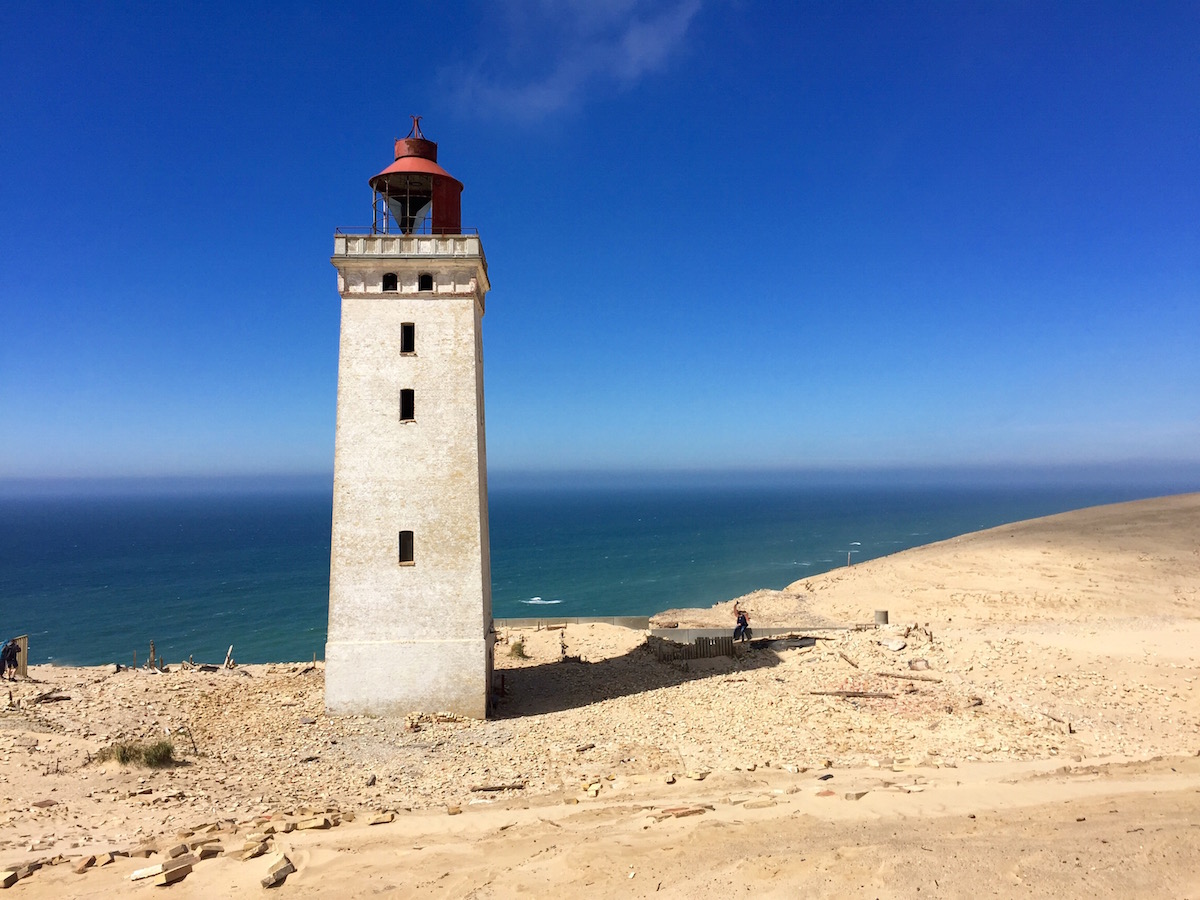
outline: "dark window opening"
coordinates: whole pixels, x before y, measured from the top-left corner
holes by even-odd
[[[401,343],[400,352],[403,354],[411,354],[415,353],[415,323],[403,323],[401,326]]]
[[[400,421],[405,422],[415,420],[415,393],[413,389],[402,389],[400,397]]]
[[[433,291],[433,275],[428,273],[419,274],[419,291]]]
[[[394,292],[398,290],[398,278],[396,273],[389,273],[391,272],[383,274],[382,285],[382,290],[385,292]]]
[[[414,565],[414,554],[413,531],[399,531],[399,564],[404,565]]]

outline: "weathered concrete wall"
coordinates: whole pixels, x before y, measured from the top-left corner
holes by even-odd
[[[550,625],[591,624],[606,624],[633,630],[648,630],[650,617],[646,616],[555,617],[550,615],[541,617],[524,617],[493,619],[493,625],[497,630],[505,627],[514,628],[543,628]]]
[[[336,236],[334,259],[342,301],[325,705],[334,714],[403,715],[412,711],[443,711],[484,718],[491,677],[491,610],[483,399],[481,319],[489,283],[478,237],[466,237]],[[400,531],[413,531],[414,562],[400,563]],[[400,420],[400,396],[403,389],[414,390],[414,420]],[[415,327],[415,353],[401,353],[402,324]],[[398,291],[382,291],[384,273],[397,274]],[[421,274],[433,275],[433,290],[418,291]]]

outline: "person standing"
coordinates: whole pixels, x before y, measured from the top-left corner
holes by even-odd
[[[15,638],[5,643],[0,652],[0,678],[9,679],[15,681],[17,672],[19,666],[18,657],[20,649]]]
[[[735,641],[740,639],[743,643],[748,640],[749,624],[748,613],[744,610],[740,609],[736,601],[734,607],[735,623],[736,621],[733,637]]]

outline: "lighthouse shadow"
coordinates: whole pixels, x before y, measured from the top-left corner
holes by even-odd
[[[661,660],[650,644],[643,644],[620,656],[591,661],[569,657],[557,661],[516,668],[497,669],[496,697],[491,718],[512,719],[585,707],[602,701],[681,685],[702,679],[736,677],[737,673],[777,666],[781,661],[779,655],[764,642],[755,641],[736,657],[721,656],[712,658],[684,660]]]

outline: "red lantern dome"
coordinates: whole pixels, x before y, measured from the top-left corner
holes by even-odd
[[[408,136],[395,142],[395,161],[387,168],[370,179],[369,184],[376,194],[376,231],[387,231],[386,213],[398,224],[402,233],[461,234],[461,193],[464,186],[437,163],[437,144],[425,138],[419,127],[420,116],[412,116],[412,128]]]

